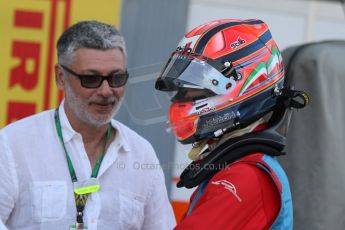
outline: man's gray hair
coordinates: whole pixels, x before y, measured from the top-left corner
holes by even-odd
[[[96,21],[82,21],[75,24],[68,28],[60,37],[57,42],[57,48],[58,62],[61,64],[67,65],[73,61],[73,55],[76,50],[80,48],[88,48],[104,50],[115,48],[119,48],[123,52],[125,60],[127,55],[126,50],[124,38],[118,30],[114,27],[110,25]]]

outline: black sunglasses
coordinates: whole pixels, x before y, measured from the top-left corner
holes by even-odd
[[[108,83],[110,87],[115,88],[123,86],[126,84],[128,77],[128,72],[126,71],[123,73],[115,73],[111,74],[108,76],[97,75],[85,74],[80,74],[76,73],[67,67],[63,65],[60,64],[64,70],[71,74],[72,75],[79,78],[82,86],[86,88],[99,88],[105,79]]]

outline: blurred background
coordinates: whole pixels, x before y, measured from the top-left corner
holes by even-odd
[[[278,46],[284,51],[307,43],[331,40],[345,40],[344,1],[262,0],[100,0],[2,0],[0,8],[0,67],[1,71],[0,84],[0,128],[14,121],[43,110],[57,107],[63,96],[55,86],[53,67],[56,62],[55,42],[60,34],[70,25],[81,20],[97,20],[113,24],[121,30],[127,42],[129,81],[126,87],[125,102],[116,118],[136,131],[151,142],[156,151],[165,174],[168,191],[178,220],[186,208],[187,203],[192,190],[177,189],[175,185],[179,175],[189,162],[185,154],[191,147],[179,145],[171,133],[166,132],[167,111],[170,96],[154,90],[154,82],[160,70],[185,33],[196,26],[215,19],[236,18],[240,19],[259,18],[267,23]],[[295,132],[291,132],[296,139],[303,140],[307,134],[313,138],[313,126],[320,122],[320,114],[330,113],[326,118],[325,127],[317,130],[324,133],[320,138],[322,142],[332,141],[332,135],[337,137],[337,141],[331,144],[332,148],[337,145],[338,159],[333,159],[332,164],[309,160],[321,149],[311,145],[309,150],[302,153],[296,153],[296,149],[282,158],[282,162],[290,178],[295,204],[295,229],[302,229],[345,229],[345,203],[323,199],[323,194],[330,190],[338,194],[345,194],[345,172],[343,178],[341,166],[344,162],[341,136],[336,130],[344,128],[342,100],[345,96],[341,87],[345,85],[343,72],[339,71],[334,86],[340,88],[334,96],[331,91],[320,92],[311,90],[312,107],[305,112],[298,112],[293,118]],[[301,174],[297,167],[292,167],[297,160],[303,169],[318,167],[315,181],[309,188],[303,184],[311,174]],[[322,181],[331,179],[335,181],[314,198],[305,207],[302,203],[315,188],[313,186],[325,187]],[[333,102],[334,110],[320,106],[312,106],[319,103],[313,100],[313,95],[325,94],[327,99],[324,103]],[[319,78],[306,78],[305,83],[317,84],[321,80],[327,82],[327,73]],[[310,125],[302,136],[300,128],[305,124],[298,119],[308,117]],[[340,46],[341,52],[336,59],[343,63],[342,50],[345,55],[344,46]],[[336,118],[339,122],[333,130],[329,126]],[[322,153],[332,158],[332,149],[326,149],[327,153]],[[306,180],[294,180],[294,178],[305,176]],[[307,154],[302,158],[292,157]],[[338,223],[332,228],[329,223]],[[308,145],[307,141],[299,144]],[[319,205],[313,206],[314,201]],[[326,169],[319,170],[320,166]],[[329,169],[334,169],[330,174]]]

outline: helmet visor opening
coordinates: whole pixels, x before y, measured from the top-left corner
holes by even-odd
[[[201,89],[185,88],[181,88],[177,90],[175,96],[174,94],[171,100],[173,102],[179,102],[194,101],[210,97],[217,95],[215,93],[207,89]]]
[[[208,63],[202,56],[199,56],[177,52],[169,59],[169,60],[158,79],[157,82],[164,82],[165,89],[155,87],[160,90],[175,90],[182,87],[187,88],[192,88],[207,89],[211,91],[216,94],[227,94],[235,88],[236,83],[234,79],[225,76],[219,71]]]

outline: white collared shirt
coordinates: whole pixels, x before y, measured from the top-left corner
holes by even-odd
[[[76,223],[76,210],[73,189],[64,151],[57,135],[54,118],[54,110],[49,110],[13,123],[0,130],[0,221],[0,230],[2,223],[9,229],[47,229],[54,230],[69,229],[69,225]],[[111,123],[117,132],[114,140],[110,145],[105,155],[98,174],[101,189],[89,196],[84,212],[84,222],[89,230],[142,229],[155,229],[160,230],[171,229],[175,226],[175,221],[164,183],[164,176],[153,148],[145,139],[118,121],[112,120]],[[79,181],[87,180],[90,176],[92,169],[82,141],[82,136],[73,130],[61,104],[59,111],[64,142],[71,159]]]

